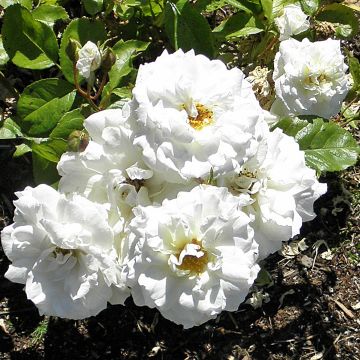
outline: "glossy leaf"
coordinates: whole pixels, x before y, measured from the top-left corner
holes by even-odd
[[[18,101],[17,112],[21,120],[21,128],[28,134],[32,136],[45,136],[49,134],[51,130],[55,127],[61,118],[72,106],[76,94],[72,85],[64,80],[49,78],[33,83],[26,88]]]
[[[317,118],[311,123],[306,120],[286,118],[279,121],[275,126],[282,129],[288,135],[293,136],[300,146],[300,149],[304,151],[307,165],[320,172],[327,171],[331,172],[343,170],[356,163],[360,148],[350,132],[347,131],[335,123],[331,122],[324,122],[323,119]]]
[[[54,25],[57,20],[65,20],[69,19],[69,15],[63,7],[54,5],[44,4],[43,4],[34,9],[32,13],[34,18],[46,24],[51,27]]]
[[[31,10],[32,6],[32,0],[0,0],[0,6],[4,8],[6,8],[10,6],[15,4],[19,4],[28,9]]]
[[[127,75],[133,70],[132,61],[136,55],[143,51],[148,47],[149,43],[135,40],[131,40],[124,42],[123,40],[119,40],[112,48],[116,56],[116,62],[112,67],[109,73],[109,80],[103,92],[103,97],[109,96],[114,89],[119,86],[120,82],[123,77]]]
[[[9,139],[19,137],[23,135],[19,126],[15,121],[10,118],[6,119],[5,119],[1,127],[0,128],[0,139]]]
[[[101,11],[103,7],[103,0],[82,0],[82,2],[84,6],[86,12],[91,15],[94,15]]]
[[[353,10],[346,6],[341,4],[330,4],[323,7],[321,12],[316,16],[316,20],[323,21],[331,22],[335,24],[337,38],[349,38],[353,36],[358,33],[359,27],[359,22]]]
[[[58,47],[56,38],[52,29],[43,23],[34,19],[33,15],[26,9],[18,5],[12,5],[6,9],[2,30],[2,34],[4,47],[10,58],[14,64],[20,67],[31,69],[42,69],[50,67],[56,63],[58,56]]]
[[[23,143],[24,144],[17,145],[16,148],[15,153],[14,151],[13,156],[14,158],[23,156],[25,154],[32,151],[31,146],[30,148],[27,144]]]
[[[320,5],[320,0],[300,0],[300,3],[303,10],[306,14],[311,15],[315,14],[318,9]]]
[[[210,27],[206,20],[192,5],[188,0],[181,0],[176,3],[172,2],[167,2],[165,10],[165,31],[171,44],[176,50],[180,48],[185,51],[192,49],[197,53],[203,54],[211,58],[214,56],[214,47],[212,35]]]
[[[51,162],[57,163],[59,160],[62,154],[66,151],[67,147],[67,143],[65,140],[59,139],[52,139],[54,140],[49,140],[42,142],[39,143],[33,142],[31,146],[32,150],[32,152],[45,159]]]
[[[223,21],[220,25],[213,30],[215,36],[218,41],[222,41],[228,39],[255,34],[264,31],[261,27],[263,25],[251,15],[244,12],[238,12],[231,16],[227,19]]]
[[[78,108],[69,112],[65,113],[58,123],[56,127],[52,131],[49,136],[51,138],[58,138],[67,139],[71,132],[75,130],[81,130],[83,127],[83,122],[85,118],[83,114],[81,113],[81,109]]]

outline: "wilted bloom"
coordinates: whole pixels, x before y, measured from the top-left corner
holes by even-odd
[[[87,79],[89,79],[92,73],[100,67],[101,63],[101,55],[100,51],[94,42],[89,41],[78,51],[78,60],[76,64],[76,68],[77,68],[81,76]]]
[[[302,10],[300,5],[295,4],[291,4],[284,7],[281,15],[275,18],[275,23],[278,28],[279,32],[279,40],[281,41],[289,39],[293,35],[297,35],[309,29],[310,25],[308,17]]]
[[[217,181],[219,186],[227,186],[233,194],[249,194],[254,202],[243,211],[255,215],[255,220],[252,224],[254,231],[254,237],[259,245],[259,258],[264,258],[280,249],[283,241],[287,241],[292,237],[299,234],[302,222],[312,220],[316,215],[313,210],[313,204],[321,195],[325,193],[327,188],[326,184],[319,183],[316,177],[315,171],[305,165],[304,152],[300,151],[298,145],[292,137],[286,135],[278,128],[266,136],[260,144],[257,154],[243,165],[241,171],[237,173],[233,172],[219,177]]]
[[[106,308],[108,302],[123,304],[129,293],[122,280],[121,273],[113,247],[114,234],[108,223],[108,213],[104,206],[92,202],[78,195],[66,197],[47,185],[40,185],[35,188],[28,187],[23,191],[16,194],[19,199],[13,203],[16,205],[14,223],[3,230],[1,234],[2,245],[5,253],[12,263],[5,275],[11,281],[24,284],[27,297],[38,307],[40,314],[55,316],[72,319],[80,319],[94,315]]]
[[[312,43],[307,39],[302,40],[302,42],[292,39],[281,42],[279,51],[275,58],[273,78],[275,82],[275,89],[277,98],[272,107],[271,111],[279,115],[285,116],[290,114],[295,115],[315,115],[327,118],[337,114],[340,110],[342,102],[347,94],[349,87],[348,80],[346,74],[348,68],[344,61],[344,57],[341,53],[340,48],[340,41],[329,39]]]
[[[163,174],[167,181],[175,183],[185,182],[193,178],[201,178],[208,175],[211,168],[222,169],[232,166],[232,158],[238,153],[245,159],[248,155],[257,122],[262,118],[262,112],[249,83],[244,78],[244,74],[236,68],[230,70],[219,60],[210,60],[202,55],[195,55],[193,51],[185,52],[179,50],[170,56],[166,51],[154,62],[140,66],[135,86],[133,90],[135,115],[135,143],[141,146],[145,163],[155,171]]]
[[[199,325],[215,317],[223,310],[235,311],[244,300],[259,271],[259,267],[256,263],[258,246],[253,240],[253,232],[249,225],[250,217],[241,212],[241,206],[248,203],[249,197],[244,195],[242,199],[232,196],[226,189],[209,186],[199,186],[188,192],[180,192],[177,198],[169,201],[165,200],[161,206],[139,207],[135,209],[136,216],[131,222],[129,228],[129,261],[127,265],[128,281],[135,304],[158,309],[164,317],[187,328]]]
[[[245,79],[250,82],[252,86],[252,88],[259,103],[264,110],[270,110],[272,104],[275,98],[274,83],[271,76],[273,72],[266,67],[257,66],[254,70],[250,71],[248,77]]]

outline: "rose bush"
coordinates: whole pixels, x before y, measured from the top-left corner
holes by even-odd
[[[6,3],[0,43],[0,69],[35,72],[38,80],[12,89],[14,77],[3,78],[7,93],[1,98],[5,104],[10,93],[17,107],[3,112],[7,117],[0,125],[0,136],[24,142],[16,146],[15,157],[31,153],[36,187],[16,193],[14,223],[5,227],[1,234],[2,246],[11,263],[5,277],[24,285],[27,296],[38,307],[40,314],[76,319],[94,316],[111,304],[122,304],[130,294],[137,305],[157,308],[164,317],[187,328],[202,324],[224,311],[236,311],[252,289],[257,293],[246,302],[257,306],[268,297],[252,285],[268,256],[279,250],[284,242],[299,234],[303,223],[315,218],[314,203],[328,188],[318,180],[319,173],[342,170],[355,163],[360,149],[355,140],[341,125],[359,94],[359,63],[350,53],[346,64],[338,40],[318,41],[321,22],[332,23],[334,38],[348,38],[357,32],[357,19],[347,5],[302,2],[285,6],[282,2],[257,1],[240,3],[221,22],[216,14],[219,4],[199,2],[100,2],[82,2],[81,19],[57,4],[57,17],[42,16],[48,7]],[[212,13],[217,25],[211,24],[202,14]],[[312,40],[298,41],[290,37],[311,35]],[[334,22],[334,8],[341,13],[341,23]],[[357,114],[344,122],[353,124]]]

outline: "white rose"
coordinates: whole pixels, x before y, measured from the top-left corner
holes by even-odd
[[[200,178],[208,175],[211,168],[224,169],[232,167],[232,159],[237,153],[243,158],[248,157],[248,150],[254,135],[254,128],[262,116],[261,109],[248,82],[244,78],[244,74],[238,69],[228,70],[224,64],[218,60],[210,60],[202,55],[195,55],[193,51],[185,53],[179,50],[170,55],[165,51],[155,62],[140,66],[135,86],[133,90],[136,126],[135,130],[135,142],[142,147],[144,160],[150,168],[164,175],[167,181],[175,183],[185,182],[193,178]]]
[[[101,63],[101,54],[97,46],[93,42],[89,41],[79,50],[78,55],[79,57],[76,66],[81,76],[87,79],[89,79],[92,73],[100,67]]]
[[[315,115],[327,118],[337,114],[340,110],[342,102],[346,96],[349,88],[346,72],[348,68],[344,61],[344,57],[341,53],[340,48],[340,41],[329,39],[312,43],[307,39],[302,40],[302,42],[292,39],[281,42],[279,51],[275,58],[273,78],[275,82],[275,87],[277,98],[274,103],[271,110],[274,113],[282,116],[293,115]]]
[[[155,192],[159,190],[154,184],[158,184],[157,180],[152,179],[153,173],[142,161],[141,149],[133,144],[133,135],[128,117],[128,104],[122,109],[111,109],[95,113],[85,120],[85,127],[92,138],[84,152],[67,152],[63,154],[58,164],[58,170],[61,177],[59,184],[59,190],[65,193],[76,192],[81,194],[93,201],[100,203],[111,203],[119,212],[120,220],[132,217],[131,208],[137,205],[150,205],[149,188]]]
[[[238,198],[231,195],[226,189],[209,186],[198,186],[190,192],[180,192],[176,199],[163,202],[162,206],[156,207],[151,206],[135,208],[136,216],[131,222],[129,229],[129,262],[127,263],[128,281],[135,304],[158,309],[164,317],[187,328],[199,325],[215,317],[223,310],[236,311],[245,298],[259,271],[259,267],[256,263],[257,253],[257,245],[253,240],[253,232],[249,225],[250,218],[241,211]],[[249,199],[245,195],[242,200],[242,205],[247,204]]]
[[[316,177],[315,171],[305,165],[304,152],[299,150],[299,146],[292,137],[285,135],[280,129],[276,129],[260,142],[257,155],[244,164],[240,173],[229,173],[217,179],[219,186],[227,186],[233,194],[249,194],[254,202],[244,210],[255,215],[255,222],[251,224],[254,228],[254,237],[259,245],[259,258],[262,259],[279,250],[283,242],[298,234],[302,225],[302,222],[312,220],[316,215],[313,210],[313,204],[321,195],[325,193],[327,188],[326,184],[319,183]]]
[[[283,7],[283,12],[280,17],[275,18],[275,24],[277,25],[280,34],[279,39],[281,41],[289,39],[292,35],[296,35],[301,33],[309,29],[310,25],[308,17],[302,10],[300,6],[301,5],[291,4]]]
[[[107,302],[118,303],[123,303],[129,294],[127,288],[124,284],[113,246],[114,235],[108,223],[108,215],[104,206],[95,204],[84,198],[77,195],[67,198],[52,188],[46,185],[40,185],[35,188],[28,187],[23,191],[16,194],[19,199],[13,203],[16,207],[14,219],[14,224],[6,227],[1,234],[2,245],[5,253],[12,263],[5,275],[11,281],[24,284],[27,296],[38,308],[41,314],[73,319],[80,319],[94,315],[106,308]]]

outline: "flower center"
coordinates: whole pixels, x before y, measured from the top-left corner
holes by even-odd
[[[192,239],[190,243],[186,244],[177,256],[179,261],[182,263],[176,267],[181,270],[188,271],[193,274],[199,274],[203,273],[209,261],[209,257],[207,252],[203,249],[200,241],[196,239]]]
[[[52,253],[55,259],[59,257],[61,259],[65,258],[67,259],[71,257],[75,257],[76,258],[82,254],[85,254],[82,250],[78,249],[64,249],[57,246]]]
[[[73,255],[73,250],[69,249],[64,249],[57,246],[54,251],[55,252],[53,252],[55,256],[58,254],[60,254],[64,256],[68,254]]]
[[[328,79],[326,75],[325,74],[321,74],[319,75],[310,75],[305,78],[304,81],[305,86],[318,86],[324,84],[328,82]]]
[[[213,119],[213,111],[212,111],[205,106],[199,103],[196,103],[195,105],[197,112],[197,116],[195,117],[189,115],[188,118],[188,122],[190,126],[196,130],[201,130],[205,127],[212,124],[214,120]]]

